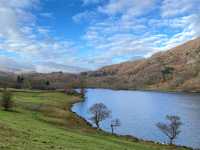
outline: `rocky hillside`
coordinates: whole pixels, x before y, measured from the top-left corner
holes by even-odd
[[[151,89],[166,90],[189,91],[200,91],[200,38],[197,38],[177,47],[164,52],[160,52],[147,59],[140,60],[131,62],[127,62],[115,65],[104,67],[96,71],[92,72],[86,72],[81,74],[87,79],[88,86],[93,87],[102,87],[113,88],[120,89],[118,88],[129,89]]]

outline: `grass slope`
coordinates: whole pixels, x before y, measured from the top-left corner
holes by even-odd
[[[101,131],[97,131],[88,126],[85,122],[69,111],[72,103],[78,101],[78,97],[68,96],[63,93],[57,92],[32,92],[28,91],[24,92],[19,92],[14,92],[14,99],[16,106],[14,112],[6,112],[0,109],[0,150],[50,150],[48,149],[57,150],[175,150],[177,149],[184,150],[184,148],[177,148],[174,146],[166,146],[162,145],[154,144],[150,142],[145,142],[139,141],[125,137],[119,137],[108,134]]]

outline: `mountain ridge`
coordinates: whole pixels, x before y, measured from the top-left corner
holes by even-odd
[[[148,58],[133,61],[129,61],[118,64],[103,67],[95,71],[91,71],[83,72],[79,74],[65,73],[61,72],[45,73],[24,73],[23,75],[27,80],[32,80],[37,83],[41,80],[48,80],[51,82],[51,86],[57,88],[65,88],[67,84],[72,84],[69,82],[74,82],[76,85],[81,80],[85,81],[87,87],[94,88],[101,88],[124,89],[156,90],[179,91],[200,92],[200,37],[195,39],[187,42],[174,48],[164,51],[156,53]],[[12,81],[12,82],[16,80],[17,74],[4,72],[0,72],[1,83],[3,81]]]
[[[149,58],[144,59],[135,61],[130,61],[114,65],[107,66],[100,69],[96,71],[83,73],[83,76],[87,78],[87,83],[92,87],[103,87],[121,89],[138,89],[161,90],[189,91],[200,91],[200,37],[197,38],[169,50],[163,52],[159,52],[153,55]]]

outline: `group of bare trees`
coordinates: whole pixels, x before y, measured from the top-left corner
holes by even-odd
[[[106,119],[110,117],[111,117],[111,111],[102,103],[97,103],[95,104],[91,107],[90,107],[89,111],[91,112],[92,116],[90,119],[96,126],[99,130],[100,126],[100,123]],[[113,120],[112,120],[110,125],[112,133],[113,134],[114,134],[114,130],[115,128],[120,126],[121,124],[119,119],[115,119]]]
[[[176,139],[181,132],[180,128],[182,124],[181,120],[179,116],[167,115],[166,117],[167,123],[160,123],[160,122],[155,125],[160,129],[160,131],[163,133],[167,136],[169,140],[169,144],[173,144],[175,139]],[[90,119],[96,126],[99,130],[101,122],[110,117],[111,115],[111,111],[102,103],[97,103],[92,106],[91,106],[89,110],[92,115],[92,116]],[[114,130],[115,128],[120,126],[121,124],[121,123],[119,119],[115,119],[111,121],[110,125],[112,134],[114,134]]]
[[[48,90],[53,90],[56,88],[51,87],[51,82],[49,80],[43,79],[31,79],[31,77],[20,75],[18,75],[16,81],[15,86],[13,86],[17,89],[33,89]]]

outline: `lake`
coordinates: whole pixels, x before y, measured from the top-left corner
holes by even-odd
[[[102,122],[101,127],[104,131],[111,132],[110,125],[111,120],[117,118],[122,122],[121,126],[116,129],[115,133],[122,135],[132,135],[141,139],[157,141],[163,143],[168,141],[164,134],[157,128],[155,124],[159,122],[166,122],[165,117],[167,115],[176,115],[180,116],[183,123],[181,127],[182,132],[181,133],[176,140],[176,145],[182,145],[189,146],[195,148],[200,148],[200,94],[184,93],[167,93],[159,92],[137,91],[133,91],[119,90],[119,91],[104,89],[87,89],[86,99],[84,102],[76,103],[72,108],[72,110],[82,117],[89,121],[91,123],[90,119],[91,115],[89,112],[89,109],[93,104],[101,102],[105,104],[112,112],[112,117]]]

